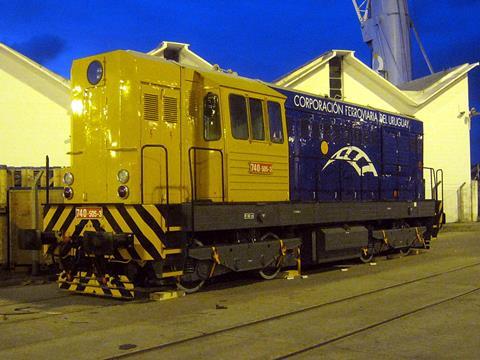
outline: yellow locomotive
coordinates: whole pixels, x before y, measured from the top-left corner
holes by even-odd
[[[64,177],[64,204],[45,204],[42,234],[25,233],[26,242],[44,245],[45,251],[59,258],[62,271],[59,278],[60,287],[72,291],[133,299],[137,288],[175,284],[188,291],[196,291],[208,278],[230,271],[257,270],[264,279],[274,278],[282,266],[299,266],[302,242],[308,262],[315,263],[335,259],[360,256],[367,259],[377,251],[378,234],[400,239],[398,247],[403,249],[425,244],[436,233],[432,229],[441,212],[438,202],[418,198],[393,202],[389,201],[301,202],[291,200],[289,138],[285,109],[286,95],[262,82],[216,71],[207,71],[131,51],[116,51],[77,60],[72,64],[72,101],[71,167]],[[323,141],[321,156],[328,155]],[[368,209],[372,211],[370,218],[364,214]]]
[[[203,202],[274,201],[288,201],[288,143],[269,139],[268,126],[262,140],[238,140],[231,136],[230,124],[222,121],[221,109],[227,112],[229,107],[222,103],[234,95],[239,95],[266,108],[267,104],[282,109],[284,97],[260,82],[214,72],[205,72],[131,51],[117,51],[75,61],[72,68],[72,105],[71,170],[65,174],[65,204],[45,205],[44,236],[56,244],[64,272],[60,275],[61,286],[76,291],[124,297],[133,296],[133,282],[140,277],[139,284],[145,284],[146,276],[153,274],[155,279],[183,279],[186,242],[200,243],[198,239],[190,239],[185,229],[189,228],[180,213],[190,217],[192,210],[192,198]],[[274,239],[277,248],[271,261],[296,246]],[[262,171],[249,168],[271,163],[274,169],[270,176],[257,175]],[[218,249],[210,247],[208,256],[221,264],[222,256]],[[286,133],[284,115],[281,111],[274,120],[281,125],[281,133]],[[205,272],[216,272],[209,268]]]

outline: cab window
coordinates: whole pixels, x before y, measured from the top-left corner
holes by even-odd
[[[219,109],[219,100],[217,95],[212,93],[208,93],[204,98],[204,110],[203,114],[204,132],[204,140],[209,141],[219,140],[221,137],[221,127]]]
[[[263,112],[262,101],[259,99],[250,98],[249,103],[251,122],[252,135],[252,139],[257,140],[265,140],[265,133],[263,116]]]
[[[246,100],[244,96],[233,94],[229,94],[229,102],[230,114],[232,133],[233,137],[237,139],[248,139],[249,136],[248,131],[247,115]]]
[[[281,109],[280,104],[276,102],[268,101],[268,114],[269,118],[270,136],[271,142],[276,143],[283,143],[284,141],[282,124]]]

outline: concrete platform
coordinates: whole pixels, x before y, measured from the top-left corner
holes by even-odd
[[[258,281],[253,275],[230,276],[228,282],[218,280],[199,293],[165,301],[144,301],[128,302],[73,295],[57,291],[54,284],[0,288],[0,359],[34,358],[43,359],[137,358],[142,359],[264,359],[285,357],[303,359],[404,359],[476,359],[480,357],[479,335],[480,327],[480,232],[448,232],[440,235],[429,251],[422,251],[417,255],[393,259],[377,258],[375,266],[351,262],[305,270],[308,277],[289,280]]]

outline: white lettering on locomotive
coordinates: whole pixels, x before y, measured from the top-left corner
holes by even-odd
[[[293,102],[296,107],[298,107],[310,110],[321,111],[327,113],[339,115],[345,115],[362,120],[369,121],[379,122],[387,125],[409,129],[410,121],[405,118],[380,112],[379,111],[342,103],[326,99],[324,100],[303,95],[297,95],[299,94],[293,96]]]

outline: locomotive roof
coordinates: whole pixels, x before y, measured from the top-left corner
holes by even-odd
[[[247,89],[251,91],[279,98],[286,98],[286,96],[280,93],[267,84],[260,80],[248,78],[240,76],[235,73],[229,73],[213,69],[211,70],[197,67],[189,65],[179,64],[173,61],[131,50],[117,50],[127,53],[136,57],[143,58],[150,61],[155,61],[165,63],[173,63],[178,65],[178,66],[191,69],[200,73],[206,78],[222,86],[240,89]]]
[[[392,112],[372,107],[349,102],[347,101],[324,97],[312,93],[296,90],[260,80],[240,76],[235,73],[228,73],[220,70],[200,68],[192,65],[179,64],[174,61],[165,59],[155,56],[132,50],[117,50],[110,53],[124,53],[138,58],[142,58],[149,61],[174,64],[178,66],[196,71],[202,74],[202,76],[219,85],[238,89],[242,89],[267,95],[274,97],[286,99],[288,97],[295,94],[302,94],[313,98],[326,99],[337,102],[352,105],[358,107],[382,112],[411,119],[415,121],[421,121],[412,116]]]

